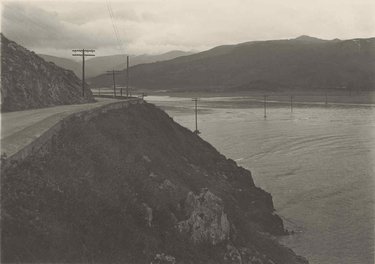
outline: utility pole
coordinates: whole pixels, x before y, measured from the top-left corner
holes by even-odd
[[[93,49],[76,49],[71,51],[73,52],[72,56],[81,56],[82,58],[82,95],[84,98],[85,94],[85,57],[88,56],[95,56],[95,54],[92,54],[96,51]]]
[[[291,112],[293,112],[293,96],[291,96],[290,99]]]
[[[126,77],[126,97],[130,96],[129,95],[129,56],[127,56],[127,62]]]
[[[325,104],[327,107],[328,103],[328,100],[327,91],[325,94]]]
[[[264,118],[268,117],[267,116],[266,114],[267,102],[267,95],[264,95]]]
[[[196,134],[200,134],[200,131],[198,130],[197,115],[197,103],[199,99],[197,98],[192,98],[192,101],[196,102],[195,103],[195,129],[194,133]]]
[[[120,73],[120,71],[114,70],[110,71],[107,71],[107,74],[111,74],[113,78],[113,84],[114,98],[116,97],[116,86],[115,75],[119,73]],[[122,95],[122,89],[121,91],[121,97]]]

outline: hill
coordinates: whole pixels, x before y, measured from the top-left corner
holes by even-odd
[[[247,42],[235,45],[228,45],[216,47],[210,50],[187,56],[182,57],[167,61],[148,64],[138,65],[131,68],[131,84],[137,88],[178,90],[234,91],[246,91],[270,89],[271,90],[298,89],[302,90],[329,89],[375,90],[375,38],[344,40],[324,40],[306,36],[302,36],[295,39]],[[111,85],[110,77],[102,75],[88,80],[95,87],[103,87]],[[120,84],[125,83],[124,74],[120,74],[118,80]]]
[[[93,77],[104,73],[108,70],[122,70],[126,68],[126,56],[118,54],[118,55],[103,56],[88,58],[86,61],[86,66],[85,71],[86,77]],[[147,54],[135,56],[130,56],[130,65],[132,66],[145,63],[149,63],[173,59],[177,57],[184,56],[193,54],[191,52],[187,52],[181,51],[176,50],[161,54],[155,55],[147,55]],[[52,62],[61,67],[71,70],[80,78],[82,74],[82,66],[81,62],[78,62],[71,59],[62,58],[43,54],[38,54],[47,61]]]
[[[39,56],[45,60],[45,61],[54,63],[55,64],[60,67],[73,71],[75,73],[77,77],[81,78],[82,72],[82,65],[80,62],[70,59],[54,56],[43,54],[38,54],[38,56]]]
[[[77,78],[73,72],[59,67],[52,63],[47,62],[33,52],[28,50],[7,38],[1,34],[1,111],[13,111],[44,107],[56,105],[84,103],[94,101],[91,90],[87,89],[83,98],[82,94],[81,81]]]
[[[87,61],[87,73],[89,77],[97,76],[98,75],[104,73],[108,70],[113,70],[111,69],[120,70],[124,70],[126,67],[126,57],[123,55],[111,55],[113,56],[108,56],[94,57],[88,60]],[[178,51],[171,51],[166,53],[155,55],[149,55],[147,54],[135,56],[130,56],[130,66],[141,64],[167,60],[173,59],[177,57],[189,55],[191,54],[190,52]]]
[[[198,136],[175,122],[164,112],[152,105],[144,103],[117,110],[111,110],[87,121],[83,116],[66,123],[48,148],[2,170],[1,192],[2,262],[41,263],[115,263],[142,264],[146,263],[195,264],[248,264],[252,263],[267,264],[302,264],[307,262],[304,258],[297,256],[290,250],[278,244],[272,235],[286,235],[282,220],[275,212],[270,194],[255,186],[250,172],[240,167],[232,160],[226,158]]]

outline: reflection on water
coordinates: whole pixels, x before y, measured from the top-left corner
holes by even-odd
[[[292,248],[299,254],[307,257],[312,264],[339,264],[374,263],[374,218],[375,136],[375,108],[357,105],[345,106],[331,105],[327,107],[319,105],[295,104],[293,114],[285,103],[270,104],[267,110],[267,119],[263,118],[263,102],[242,98],[205,98],[200,102],[199,129],[203,138],[215,146],[220,152],[233,159],[240,165],[251,170],[256,184],[272,194],[276,210],[283,217],[286,228],[297,231],[295,235],[281,238],[281,242]],[[191,129],[194,125],[193,104],[190,98],[182,98],[162,97],[156,98],[150,97],[149,100],[165,109],[177,122]]]

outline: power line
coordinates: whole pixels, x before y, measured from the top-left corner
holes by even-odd
[[[113,28],[114,34],[118,44],[120,51],[124,57],[126,56],[126,64],[127,65],[126,72],[126,97],[129,97],[129,56],[127,56],[126,55],[125,52],[121,38],[120,33],[117,26],[115,14],[114,14],[110,0],[106,0],[106,4],[107,8],[111,21]],[[122,94],[122,87],[121,89],[121,96]]]
[[[118,45],[124,56],[125,56],[125,52],[123,47],[123,43],[120,36],[120,33],[117,26],[115,15],[113,11],[112,6],[110,0],[106,0],[106,4],[111,21],[113,28],[116,40],[117,40]]]

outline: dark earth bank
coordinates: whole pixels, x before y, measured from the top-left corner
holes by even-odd
[[[279,264],[309,263],[302,257],[295,255],[293,251],[277,243],[274,236],[286,235],[282,220],[275,212],[270,194],[255,186],[250,172],[238,166],[234,161],[223,156],[197,135],[173,121],[167,114],[150,104],[131,105],[128,109],[110,111],[86,122],[78,118],[66,124],[49,148],[22,161],[2,168],[1,183],[2,263],[6,262],[113,263],[238,263]]]

